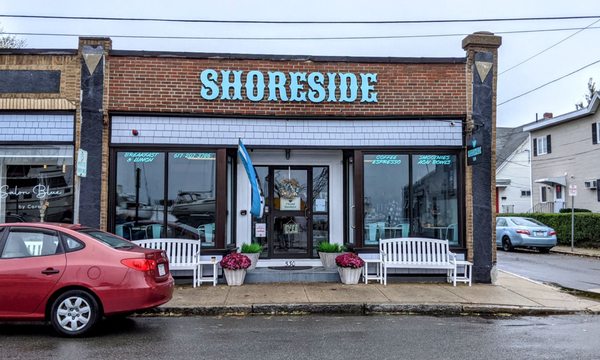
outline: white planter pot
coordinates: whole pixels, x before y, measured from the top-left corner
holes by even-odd
[[[260,255],[260,253],[241,253],[251,259],[251,266],[246,270],[251,270],[255,269]]]
[[[322,264],[324,268],[329,269],[334,269],[338,266],[337,265],[335,261],[335,258],[340,255],[344,253],[343,252],[337,253],[331,253],[319,252],[319,256]]]
[[[344,284],[358,284],[362,272],[362,268],[352,268],[338,267],[338,271],[340,275],[341,282]]]
[[[243,284],[246,273],[246,269],[235,270],[223,269],[226,279],[228,285],[231,286],[239,286]]]

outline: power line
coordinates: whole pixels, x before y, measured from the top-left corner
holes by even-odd
[[[114,38],[155,39],[168,40],[237,40],[241,41],[245,40],[262,41],[292,41],[297,40],[301,41],[328,40],[357,40],[390,39],[421,38],[450,37],[467,36],[471,33],[449,33],[447,34],[433,34],[411,35],[387,35],[365,36],[342,36],[320,37],[237,37],[201,36],[175,36],[143,35],[129,35],[109,34],[101,35],[104,36]],[[500,35],[533,33],[548,32],[554,32],[587,29],[600,29],[600,27],[587,27],[585,28],[578,27],[574,28],[535,29],[526,30],[504,31],[494,33]],[[3,32],[7,35],[24,36],[42,36],[69,37],[92,36],[87,35],[68,33],[45,33],[23,32]]]
[[[599,59],[578,69],[560,77],[550,81],[537,87],[526,92],[511,98],[498,104],[497,106],[500,106],[519,98],[533,92],[538,90],[546,86],[563,79],[585,69],[598,63],[600,63],[600,59]]]
[[[501,75],[527,62],[536,57],[553,48],[571,38],[583,31],[589,28],[600,21],[600,19],[599,19],[597,20],[596,20],[586,27],[579,30],[556,43],[550,46],[524,60],[513,66],[499,73],[498,75]]]
[[[299,21],[277,20],[231,20],[209,19],[178,19],[156,18],[138,18],[116,17],[99,17],[77,16],[28,15],[18,14],[0,14],[0,17],[14,18],[41,19],[78,20],[113,21],[140,21],[163,22],[202,23],[248,24],[420,24],[443,23],[462,23],[485,22],[536,21],[563,20],[596,19],[600,18],[600,15],[572,16],[550,17],[530,17],[508,18],[448,19],[408,20],[379,20],[367,21],[363,20],[351,21],[309,21],[303,20]]]

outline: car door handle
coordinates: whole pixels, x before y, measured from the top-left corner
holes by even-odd
[[[48,275],[58,274],[61,271],[52,268],[48,268],[40,272],[43,274]]]

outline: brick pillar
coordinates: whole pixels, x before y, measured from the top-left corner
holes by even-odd
[[[79,55],[81,59],[81,106],[77,128],[79,143],[77,147],[87,151],[87,176],[79,178],[78,207],[78,223],[97,228],[105,228],[105,221],[100,221],[106,217],[106,201],[102,201],[106,196],[106,155],[107,149],[106,136],[107,130],[106,103],[105,94],[108,94],[106,83],[107,74],[106,59],[111,47],[111,40],[107,38],[79,38]]]
[[[488,283],[495,281],[496,266],[495,246],[495,153],[496,109],[497,70],[497,51],[501,43],[501,38],[487,32],[478,32],[468,36],[463,40],[462,45],[467,54],[467,67],[466,71],[469,101],[466,131],[467,139],[475,139],[481,148],[481,153],[467,171],[471,175],[467,177],[467,210],[467,232],[472,243],[472,258],[474,263],[473,270],[473,278],[475,282]]]

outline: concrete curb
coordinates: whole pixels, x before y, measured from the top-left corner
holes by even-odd
[[[600,259],[600,254],[582,253],[577,253],[568,251],[570,250],[555,249],[551,249],[550,251],[551,253],[567,255],[572,256],[576,256],[593,258]]]
[[[520,316],[570,315],[577,314],[600,314],[596,311],[543,307],[526,307],[506,305],[453,304],[395,304],[342,303],[338,304],[262,304],[223,306],[159,307],[136,315],[139,316],[154,316],[169,317],[192,316],[233,316],[274,315],[278,316],[291,315],[309,315],[313,314],[326,315],[420,315],[443,316],[507,316],[511,315]]]

